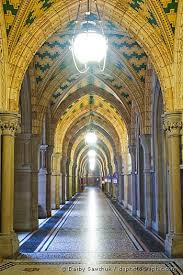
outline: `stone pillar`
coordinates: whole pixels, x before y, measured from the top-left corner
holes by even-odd
[[[168,153],[169,171],[169,189],[168,187],[169,195],[168,193],[169,198],[168,202],[169,212],[169,216],[168,218],[171,225],[169,229],[170,230],[166,237],[165,244],[165,249],[166,253],[170,256],[179,257],[183,257],[183,220],[182,201],[181,178],[180,174],[181,154],[181,131],[183,127],[183,121],[182,112],[176,112],[172,113],[166,113],[164,116],[164,130],[166,131],[169,151]]]
[[[123,183],[122,178],[123,180],[122,175],[122,156],[120,155],[117,156],[118,173],[118,202],[121,203],[122,203],[122,199],[123,187]]]
[[[65,176],[65,200],[68,201],[69,201],[69,188],[70,190],[69,185],[69,176],[67,173]]]
[[[38,152],[40,139],[40,135],[24,134],[19,134],[16,139],[16,143],[15,152],[16,153],[15,160],[15,193],[14,216],[14,228],[18,231],[35,231],[38,227]]]
[[[0,155],[1,163],[1,187],[2,185],[1,194],[1,204],[0,208],[1,214],[0,240],[0,257],[9,257],[13,256],[16,252],[18,248],[19,244],[18,239],[13,229],[13,219],[14,197],[14,151],[15,133],[18,127],[18,115],[15,113],[10,113],[0,113],[0,126],[1,148],[1,157]]]
[[[136,176],[136,146],[134,145],[129,145],[129,152],[131,156],[131,162],[132,168],[131,166],[132,170],[131,173],[132,189],[132,215],[135,216],[137,215],[137,193]]]
[[[69,158],[67,162],[67,166],[68,182],[68,200],[70,200],[72,198],[73,194],[73,175],[72,171],[73,163]]]
[[[31,164],[31,134],[23,134],[21,133],[16,135],[15,142],[15,172],[14,195],[14,229],[17,231],[27,231],[32,229],[31,221],[31,217],[29,209],[31,208],[31,192],[30,188],[31,184],[31,175],[32,171]],[[25,186],[25,181],[26,183],[26,189]]]
[[[41,144],[40,147],[40,167],[38,177],[38,200],[39,210],[38,214],[39,218],[45,218],[47,217],[46,200],[47,193],[46,179],[47,175],[46,158],[46,153],[48,145],[44,144]]]
[[[31,205],[32,224],[34,230],[38,228],[38,150],[40,142],[40,136],[36,134],[31,136],[32,154],[32,178],[31,189],[32,193],[31,200],[32,198]]]
[[[129,192],[128,187],[128,153],[124,152],[123,155],[123,167],[122,176],[124,184],[124,191],[123,204],[126,209],[128,206],[128,190]]]
[[[77,192],[76,179],[76,164],[73,164],[72,169],[72,195],[74,196],[78,191]]]
[[[61,188],[62,192],[61,196],[62,194],[61,199],[61,204],[65,204],[66,198],[66,179],[67,181],[66,174],[66,168],[67,158],[63,156],[61,160],[61,166],[62,180],[62,184]]]
[[[51,186],[52,170],[52,159],[53,151],[53,147],[52,145],[48,145],[46,152],[46,166],[47,170],[46,179],[46,209],[47,217],[50,217],[51,215]]]
[[[51,191],[50,195],[51,199],[51,208],[54,209],[58,209],[60,208],[61,200],[61,184],[62,176],[60,171],[61,167],[60,165],[61,161],[61,155],[60,153],[56,153],[52,154],[53,152],[53,148],[51,145],[49,152],[49,158],[52,159],[52,166],[51,179]],[[47,183],[47,187],[49,190],[49,179],[48,177]],[[51,163],[49,163],[48,166],[50,170],[51,171],[51,166],[50,168]],[[49,206],[49,198],[47,198],[48,208]],[[49,191],[48,189],[48,193],[49,195]]]
[[[147,228],[151,228],[152,224],[152,192],[151,173],[151,135],[149,134],[144,134],[140,136],[141,143],[143,148],[144,158],[144,173],[145,199],[145,227]]]
[[[77,179],[77,192],[81,192],[80,183],[80,176],[78,174]]]
[[[66,182],[66,176],[63,172],[62,175],[62,182],[61,191],[62,189],[61,198],[61,204],[65,204],[66,199],[66,195],[65,192],[66,192],[65,188]]]
[[[55,178],[55,208],[58,209],[60,208],[60,199],[61,201],[60,195],[61,191],[60,193],[61,186],[60,185],[60,179],[61,177],[58,173]]]

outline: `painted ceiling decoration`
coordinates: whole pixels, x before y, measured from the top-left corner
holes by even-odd
[[[176,17],[178,5],[178,1],[180,0],[160,0],[161,3],[165,13],[166,13],[168,19],[172,28],[173,32],[175,31]]]
[[[43,113],[49,104],[51,112],[55,119],[59,121],[57,126],[60,130],[56,138],[58,146],[60,142],[64,140],[64,134],[73,122],[76,125],[85,120],[86,115],[89,113],[89,99],[88,95],[92,95],[93,103],[92,102],[93,116],[104,125],[110,121],[115,130],[120,132],[122,137],[127,132],[130,124],[128,120],[134,101],[142,114],[144,113],[142,102],[145,96],[146,80],[149,57],[147,49],[141,45],[134,35],[118,23],[114,23],[111,15],[105,15],[105,7],[106,3],[111,5],[114,1],[114,6],[119,5],[123,9],[133,14],[138,14],[143,21],[147,24],[170,49],[173,43],[177,12],[178,0],[125,0],[123,1],[106,0],[104,5],[103,1],[99,0],[97,2],[102,14],[105,35],[108,39],[109,43],[109,48],[107,56],[105,72],[98,72],[95,67],[91,68],[86,74],[81,75],[76,69],[73,62],[70,47],[70,43],[75,25],[75,8],[72,13],[72,8],[77,6],[77,1],[47,0],[3,0],[3,5],[9,48],[10,52],[25,33],[29,33],[29,28],[33,27],[44,14],[46,19],[48,14],[56,11],[57,4],[60,10],[67,7],[68,19],[62,27],[56,28],[54,33],[49,36],[36,53],[31,63],[31,68],[34,72],[33,78],[36,97],[35,105],[43,107]],[[93,13],[90,16],[94,18],[97,14]],[[123,147],[123,141],[120,140],[121,148]],[[62,111],[58,108],[64,107]]]
[[[115,24],[110,21],[105,22],[106,29],[110,29],[110,33],[108,35],[110,42],[110,50],[107,59],[106,69],[104,73],[97,73],[92,71],[82,76],[77,72],[72,61],[72,57],[69,48],[69,40],[72,36],[69,32],[72,27],[69,23],[64,31],[58,31],[49,38],[43,45],[36,54],[34,59],[37,89],[37,93],[39,94],[41,88],[47,86],[47,89],[52,93],[51,100],[51,105],[57,104],[56,106],[72,93],[77,92],[77,90],[84,86],[93,85],[103,89],[112,94],[117,98],[122,97],[130,107],[132,101],[129,92],[130,87],[138,85],[143,88],[144,86],[147,62],[147,56],[139,44],[128,34],[126,30],[120,30]]]
[[[55,3],[59,2],[59,0],[30,0],[30,4],[28,5],[28,9],[25,10],[25,15],[23,19],[22,26],[20,33],[24,33],[33,22],[37,19],[45,12],[51,8]],[[24,0],[3,0],[3,5],[6,22],[6,27],[8,35],[12,27],[16,20],[19,15],[18,11],[22,8],[23,9]],[[141,0],[126,0],[123,2],[127,2],[131,8],[138,12],[154,27],[158,30],[158,23],[156,17],[156,15],[149,6],[149,1]],[[166,14],[167,21],[171,26],[174,31],[178,2],[178,0],[157,0],[162,7],[162,11]]]
[[[110,43],[114,49],[122,55],[125,60],[132,68],[139,77],[143,83],[144,81],[147,60],[147,57],[145,53],[136,41],[132,38],[130,36],[125,30],[123,32],[113,26],[110,30],[110,35],[108,35]],[[62,32],[59,31],[47,40],[41,48],[36,54],[35,60],[37,72],[36,71],[37,79],[37,83],[41,82],[48,70],[57,62],[58,58],[61,58],[64,53],[68,55],[69,47],[69,41],[73,35],[64,33],[66,30]],[[125,67],[119,59],[114,53],[110,53],[107,57],[107,64],[111,64],[111,60],[115,60],[114,65],[117,69],[121,70]],[[64,70],[68,66],[70,67],[72,63],[67,61],[69,60],[63,58],[63,62],[60,65],[59,69]],[[111,26],[111,25],[112,24],[105,24]],[[117,32],[113,31],[117,29]],[[112,23],[111,21],[107,23]]]

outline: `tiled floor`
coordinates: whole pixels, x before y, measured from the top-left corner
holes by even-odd
[[[131,240],[115,214],[113,212],[107,201],[104,199],[104,195],[96,189],[88,189],[81,197],[66,220],[62,227],[57,229],[56,235],[52,242],[46,247],[42,251],[54,252],[56,251],[64,253],[75,253],[92,254],[88,257],[94,257],[93,253],[94,254],[103,253],[118,253],[123,252],[130,251],[134,252],[138,250],[137,248]],[[141,247],[138,248],[142,251]]]
[[[24,250],[20,248],[21,253],[16,260],[6,261],[0,267],[0,273],[8,275],[20,275],[33,273],[34,275],[41,274],[92,274],[136,274],[140,269],[140,274],[183,274],[180,268],[182,265],[182,260],[170,260],[160,251],[153,252],[149,250],[139,237],[130,231],[128,225],[111,203],[99,189],[93,188],[89,188],[78,197],[62,211],[56,213],[52,220],[44,222],[39,233],[43,233],[45,237],[40,239],[40,242],[36,240],[34,234],[28,239],[30,247],[30,240],[37,242],[37,246],[33,245],[34,249],[31,253],[27,253],[26,248],[26,241],[24,245]],[[53,229],[47,226],[53,223]]]
[[[32,232],[18,232],[17,234],[20,246],[21,245],[29,238],[30,235],[31,237]],[[39,225],[39,229],[40,228],[46,223],[47,219],[47,218],[43,219],[39,219],[38,221]],[[52,216],[55,215],[58,210],[52,210]]]
[[[66,208],[65,212],[61,211],[62,212],[57,211],[51,220],[47,220],[36,234],[31,236],[20,248],[21,254],[19,258],[23,258],[30,257],[36,259],[76,259],[74,260],[83,259],[121,259],[166,258],[166,256],[162,253],[162,249],[153,251],[154,250],[149,250],[139,237],[132,231],[130,231],[128,225],[123,218],[110,201],[98,188],[87,188],[82,194],[81,194]],[[152,243],[156,242],[152,239]],[[49,223],[51,226],[49,229]],[[151,239],[148,240],[150,243]]]

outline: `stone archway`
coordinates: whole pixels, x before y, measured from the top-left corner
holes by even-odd
[[[131,34],[136,37],[137,41],[143,46],[145,51],[150,57],[158,75],[162,88],[166,110],[173,110],[173,104],[172,100],[173,96],[172,75],[172,57],[163,40],[153,27],[141,16],[134,10],[132,8],[126,9],[119,5],[115,7],[106,0],[106,11],[105,18],[111,18],[111,8],[113,11],[113,21],[119,25],[126,27]],[[61,2],[53,5],[53,8],[47,11],[30,26],[29,31],[22,36],[16,46],[11,53],[9,57],[9,64],[11,73],[9,86],[10,88],[9,109],[13,110],[17,110],[17,103],[19,95],[20,86],[25,72],[34,54],[50,35],[62,26],[68,22],[68,10],[72,11],[76,7],[75,3],[67,7]],[[75,14],[71,13],[70,20],[75,19]],[[120,17],[122,20],[118,21]]]

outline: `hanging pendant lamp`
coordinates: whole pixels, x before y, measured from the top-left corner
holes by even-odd
[[[76,24],[73,37],[71,43],[71,49],[74,63],[77,70],[81,73],[86,73],[89,69],[91,65],[95,64],[100,71],[104,71],[106,62],[107,51],[108,47],[108,42],[104,34],[104,32],[100,14],[98,9],[97,0],[87,0],[87,10],[83,16],[81,13],[81,1],[79,1],[78,11],[77,15]],[[94,2],[96,10],[97,16],[91,11],[91,2]]]

